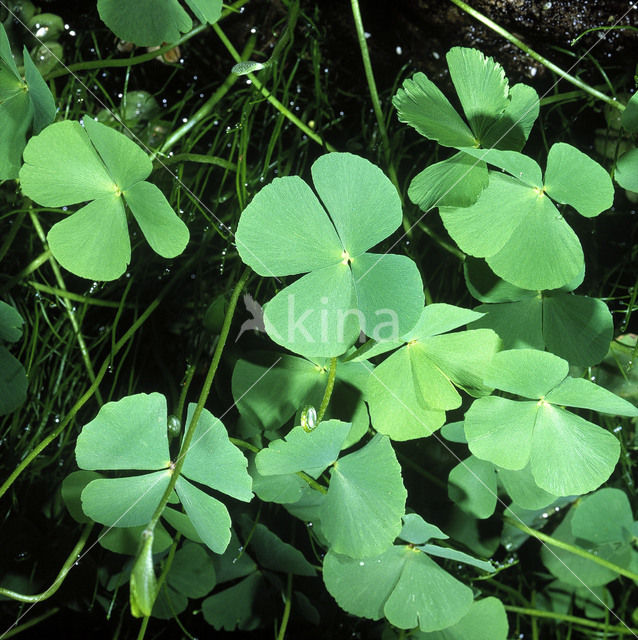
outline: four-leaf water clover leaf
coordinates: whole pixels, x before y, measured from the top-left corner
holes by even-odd
[[[592,410],[615,415],[638,416],[638,409],[625,400],[585,379],[568,377],[569,363],[551,353],[528,349],[500,351],[494,357],[485,374],[485,383],[503,391],[521,396],[530,400],[520,401],[494,396],[480,398],[473,403],[465,416],[465,432],[470,450],[478,458],[489,461],[505,469],[520,470],[529,464],[535,483],[544,490],[556,496],[583,494],[594,490],[609,478],[619,457],[620,448],[618,440],[608,431],[563,408],[565,406]]]
[[[17,178],[26,141],[27,132],[31,129],[35,135],[54,120],[56,109],[52,94],[31,59],[25,47],[23,53],[25,79],[21,76],[14,61],[9,41],[4,27],[0,24],[0,181]]]
[[[90,482],[81,493],[82,507],[88,517],[107,526],[130,527],[148,524],[168,485],[173,471],[168,446],[166,400],[162,394],[152,393],[133,395],[104,405],[94,420],[85,425],[77,440],[76,459],[80,469],[118,471],[150,471],[142,475],[97,479]],[[230,516],[225,505],[196,486],[193,481],[243,501],[250,501],[252,496],[252,481],[247,472],[247,459],[229,440],[224,425],[205,409],[201,415],[183,465],[182,472],[175,485],[175,490],[187,516],[201,540],[216,553],[223,553],[230,539]],[[190,404],[186,424],[191,420],[195,406]]]
[[[510,88],[502,66],[476,49],[453,47],[446,56],[452,80],[467,120],[467,124],[440,90],[422,73],[418,73],[411,79],[406,80],[393,99],[400,121],[412,126],[422,135],[437,142],[441,145],[455,148],[476,147],[520,150],[526,141],[539,110],[539,99],[534,89],[524,84],[516,84]],[[458,152],[452,157],[429,166],[414,178],[407,192],[411,200],[425,211],[434,206],[467,206],[473,203],[487,184],[488,178],[485,163]]]
[[[483,383],[483,372],[500,346],[500,338],[490,329],[469,330],[445,335],[439,335],[481,318],[479,313],[450,305],[435,303],[424,308],[417,325],[400,339],[406,344],[377,366],[369,377],[366,395],[374,428],[396,440],[405,440],[428,436],[445,423],[445,411],[460,407],[462,400],[454,385],[475,396],[487,394],[494,388]]]
[[[120,38],[140,46],[156,46],[177,41],[183,33],[192,29],[192,19],[177,0],[137,0],[133,2],[126,0],[98,0],[97,7],[101,18],[108,27]],[[215,24],[221,16],[222,0],[185,0],[188,6],[201,23]]]
[[[549,150],[544,179],[537,163],[525,155],[512,151],[465,149],[465,152],[496,166],[505,172],[490,171],[489,183],[476,202],[468,207],[439,207],[440,214],[446,228],[461,250],[470,255],[485,258],[491,269],[503,279],[523,289],[536,290],[558,289],[575,280],[584,270],[584,257],[579,239],[560,213],[553,201],[569,205],[586,217],[594,217],[610,207],[613,201],[614,189],[610,176],[604,168],[581,151],[565,143],[556,143]]]
[[[93,280],[113,280],[123,274],[130,260],[131,250],[125,208],[125,202],[154,251],[165,258],[173,258],[183,251],[189,239],[189,229],[175,213],[158,187],[145,181],[152,169],[151,160],[135,143],[122,134],[85,116],[83,128],[78,122],[64,121],[51,125],[30,140],[24,151],[24,164],[19,174],[23,193],[44,207],[59,207],[90,201],[80,209],[52,227],[47,237],[51,251],[62,266],[76,275]]]
[[[578,366],[589,366],[599,363],[607,353],[614,331],[611,313],[603,300],[572,294],[573,289],[581,284],[584,273],[574,282],[557,290],[543,291],[531,291],[514,286],[497,277],[483,260],[468,258],[464,265],[466,283],[473,296],[484,303],[474,309],[484,314],[473,326],[493,329],[503,339],[503,349],[523,348],[546,349]]]
[[[330,153],[319,158],[312,166],[313,183],[320,200],[300,177],[292,176],[276,179],[260,191],[242,213],[236,235],[237,248],[243,261],[262,276],[305,275],[278,293],[264,308],[264,321],[267,333],[278,344],[307,357],[329,357],[341,355],[353,344],[362,331],[377,340],[394,339],[410,330],[418,320],[424,301],[422,281],[415,263],[405,256],[390,254],[374,254],[366,252],[391,234],[402,223],[401,203],[396,189],[380,169],[364,159],[348,153]]]

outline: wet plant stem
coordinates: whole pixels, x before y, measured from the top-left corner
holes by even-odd
[[[145,529],[145,533],[153,531],[173,491],[180,474],[189,448],[195,433],[197,425],[210,391],[227,339],[232,321],[239,297],[251,273],[250,269],[246,267],[235,286],[230,298],[220,334],[199,398],[175,463],[169,483],[151,519]]]
[[[95,373],[83,335],[78,322],[72,305],[66,297],[61,297],[62,303],[68,316],[81,353],[82,358],[90,380],[93,384],[96,379]],[[36,213],[32,211],[29,211],[30,218],[44,249],[48,251],[48,245],[46,241],[46,236]],[[51,255],[48,260],[58,285],[61,290],[67,291],[59,266],[55,258]],[[97,401],[101,406],[103,403],[103,399],[97,386],[95,392]]]
[[[556,547],[591,561],[612,571],[638,582],[638,574],[632,572],[625,568],[610,562],[577,546],[572,545],[557,539],[527,526],[520,521],[505,516],[504,521],[531,536],[548,545]]]
[[[323,398],[322,399],[317,416],[317,423],[321,422],[328,407],[333,390],[336,376],[337,362],[337,358],[333,357],[330,361],[330,367]]]
[[[284,640],[287,626],[290,616],[292,601],[292,575],[290,572],[287,576],[287,580],[285,600],[284,610],[283,612],[281,624],[277,636],[277,640]]]
[[[615,99],[597,90],[581,80],[565,71],[532,49],[521,40],[505,29],[461,0],[448,0],[465,12],[516,46],[529,56],[570,83],[596,98],[605,102],[621,111],[625,109],[625,105]]]
[[[37,603],[47,599],[55,594],[64,581],[67,575],[73,567],[86,543],[95,523],[91,523],[86,524],[78,541],[71,551],[55,579],[49,588],[39,594],[29,595],[25,595],[0,586],[0,596],[26,603]]]
[[[275,108],[285,117],[316,143],[324,147],[329,151],[337,151],[334,147],[325,141],[307,125],[286,108],[280,101],[275,98],[256,76],[252,73],[248,73],[247,77],[253,85],[266,99]],[[212,27],[237,64],[242,61],[241,57],[217,23]]]
[[[182,138],[204,119],[208,117],[218,103],[226,94],[239,78],[237,74],[231,73],[214,93],[184,124],[172,132],[167,138],[156,154],[153,154],[152,159],[157,155],[165,154]],[[245,60],[251,55],[256,43],[256,36],[252,35],[249,39],[241,54],[241,60]]]
[[[567,622],[603,631],[607,633],[613,633],[638,636],[638,629],[627,627],[629,626],[610,626],[609,624],[596,622],[575,616],[547,611],[507,605],[504,605],[505,610],[522,615],[526,615],[536,618],[543,618]]]

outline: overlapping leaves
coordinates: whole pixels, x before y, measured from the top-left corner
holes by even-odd
[[[486,394],[493,388],[483,383],[483,372],[501,343],[498,336],[489,329],[470,330],[444,335],[440,335],[481,318],[479,313],[445,304],[431,304],[424,308],[420,318],[413,330],[402,336],[401,342],[406,344],[377,366],[369,379],[366,396],[374,429],[397,440],[405,440],[429,435],[445,423],[445,411],[460,407],[462,399],[455,387],[460,387],[475,397]]]
[[[20,74],[13,58],[9,41],[4,27],[0,24],[0,181],[17,178],[26,141],[27,133],[31,130],[35,135],[54,120],[56,109],[52,94],[31,59],[26,48],[23,49],[24,79]]]
[[[97,6],[101,19],[117,36],[123,40],[132,42],[139,46],[156,46],[177,41],[181,34],[192,29],[192,19],[177,0],[138,0],[131,2],[124,0],[98,0]],[[186,4],[201,23],[215,24],[221,16],[222,0],[186,0]]]
[[[502,339],[504,349],[523,348],[546,349],[575,365],[590,366],[599,362],[605,357],[613,336],[613,319],[607,306],[602,300],[585,296],[576,295],[571,292],[582,280],[582,276],[568,286],[561,289],[537,292],[519,288],[500,279],[491,272],[484,261],[470,258],[465,263],[466,282],[473,296],[484,303],[474,309],[484,315],[476,321],[474,326],[493,329]]]
[[[51,251],[60,264],[76,275],[95,280],[113,280],[123,274],[130,260],[131,252],[125,209],[125,202],[154,251],[165,258],[172,258],[182,252],[190,238],[187,227],[175,213],[158,187],[145,181],[152,171],[151,159],[126,136],[86,116],[83,128],[78,122],[64,121],[50,126],[29,141],[24,151],[24,165],[19,173],[23,193],[44,207],[59,207],[91,201],[71,215],[53,226],[47,236]]]
[[[148,523],[169,483],[172,469],[168,446],[166,400],[161,394],[154,393],[129,396],[103,406],[94,420],[86,424],[76,443],[76,460],[81,469],[117,471],[124,470],[151,472],[141,475],[97,479],[90,482],[82,492],[82,509],[90,518],[107,526],[130,527]],[[225,505],[196,486],[193,481],[214,489],[240,500],[248,501],[252,498],[251,479],[246,470],[247,462],[243,455],[229,440],[223,424],[205,409],[199,420],[175,490],[187,516],[201,540],[215,552],[222,553],[230,540],[230,517]],[[191,404],[188,414],[187,423],[191,420],[194,408]]]
[[[242,214],[236,234],[237,247],[243,261],[263,276],[305,275],[278,293],[263,309],[266,331],[275,342],[307,357],[340,355],[355,342],[361,331],[376,339],[395,338],[411,329],[418,319],[423,303],[422,282],[416,266],[408,257],[392,254],[374,254],[366,252],[387,237],[399,226],[402,216],[399,196],[389,179],[375,166],[366,160],[348,153],[330,153],[319,158],[312,166],[313,183],[322,204],[307,184],[297,175],[276,179],[258,193]]]
[[[568,377],[568,362],[550,353],[526,349],[501,351],[495,355],[484,380],[495,388],[527,398],[532,401],[518,401],[502,397],[486,397],[477,399],[465,415],[465,431],[470,449],[474,455],[506,469],[521,470],[529,464],[535,483],[550,494],[561,496],[586,493],[597,488],[611,475],[619,456],[620,449],[618,441],[612,434],[577,415],[566,410],[564,406],[582,408],[617,415],[638,416],[638,409],[626,401],[587,380]]]
[[[539,99],[534,89],[524,84],[516,84],[510,88],[502,67],[492,59],[475,49],[454,47],[446,55],[452,81],[457,92],[467,123],[462,118],[444,95],[424,73],[418,73],[411,79],[406,80],[393,99],[400,120],[415,128],[422,135],[436,141],[441,145],[455,148],[474,147],[520,150],[526,141],[539,110]],[[461,152],[428,167],[414,178],[410,185],[408,193],[411,200],[425,211],[434,206],[470,206],[489,182],[485,163]]]
[[[558,289],[575,280],[584,270],[584,258],[580,242],[553,202],[570,205],[585,217],[594,217],[610,207],[613,201],[614,188],[609,175],[602,166],[572,146],[564,143],[557,143],[550,147],[544,179],[537,163],[525,155],[512,151],[465,149],[467,153],[499,168],[504,172],[490,171],[488,184],[474,204],[467,207],[440,207],[439,211],[446,229],[461,249],[469,255],[485,258],[491,269],[503,279],[521,288],[533,290]]]

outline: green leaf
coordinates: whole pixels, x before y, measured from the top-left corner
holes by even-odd
[[[408,189],[408,195],[411,201],[422,210],[426,212],[435,207],[442,206],[465,207],[475,203],[482,190],[488,185],[488,173],[485,163],[480,162],[464,153],[458,153],[450,158],[430,165],[413,178]]]
[[[521,470],[514,471],[506,469],[498,469],[498,475],[505,489],[515,504],[525,509],[532,510],[542,509],[555,502],[556,497],[538,486],[535,481],[529,464]]]
[[[448,497],[462,509],[480,519],[489,518],[492,514],[496,506],[497,498],[497,484],[494,466],[490,463],[479,459],[474,456],[470,456],[452,469],[448,477]]]
[[[412,544],[423,544],[432,538],[441,539],[446,539],[449,537],[441,531],[437,526],[427,522],[419,515],[414,513],[403,515],[403,526],[399,535],[401,539]]]
[[[455,562],[461,562],[480,569],[487,572],[495,572],[495,567],[489,562],[478,559],[464,552],[448,547],[442,547],[432,544],[426,544],[418,547],[423,552],[431,556],[439,557],[451,560]]]
[[[24,320],[16,309],[12,306],[4,302],[0,301],[0,339],[9,342],[15,342],[19,340],[22,335],[22,325],[24,324]]]
[[[26,399],[28,382],[25,370],[21,363],[11,355],[4,346],[0,346],[0,415],[4,415],[12,412],[22,405]]]
[[[418,631],[411,636],[416,640],[507,640],[509,627],[506,612],[501,601],[493,597],[488,597],[473,602],[467,614],[457,623],[441,631],[426,633]]]
[[[573,507],[573,516],[571,522],[571,530],[575,537],[597,544],[612,543],[630,544],[632,540],[632,530],[634,521],[629,500],[625,492],[619,489],[611,488],[603,488],[579,500]]]
[[[569,366],[566,361],[552,354],[532,349],[518,349],[498,352],[493,358],[485,374],[485,382],[493,387],[531,399],[538,399],[546,395],[567,377]]]
[[[137,469],[150,470],[169,467],[170,463],[170,456],[168,448],[166,398],[159,393],[130,395],[116,402],[109,402],[102,407],[95,418],[85,425],[76,442],[76,460],[80,468],[93,470],[102,469],[116,470],[125,469]]]
[[[53,96],[48,86],[32,60],[25,46],[23,49],[23,59],[25,78],[28,89],[28,93],[33,109],[33,122],[32,126],[34,134],[38,134],[55,119],[56,107]]]
[[[622,112],[621,119],[622,126],[628,131],[633,133],[638,131],[638,94],[634,93],[629,100],[624,111]]]
[[[274,571],[304,576],[315,576],[316,572],[312,565],[308,562],[300,551],[282,540],[262,524],[256,524],[250,538],[250,548],[263,568]]]
[[[248,502],[252,499],[252,480],[247,471],[248,462],[242,452],[229,440],[227,432],[222,422],[211,414],[208,410],[204,409],[199,418],[191,444],[186,454],[182,472],[187,477],[240,500]],[[188,407],[186,424],[190,425],[196,405],[192,402]]]
[[[498,277],[489,267],[486,261],[468,256],[463,264],[465,282],[472,296],[483,303],[494,303],[517,302],[525,298],[536,296],[537,292],[520,288]]]
[[[95,280],[114,280],[124,272],[130,260],[130,248],[124,204],[129,198],[132,211],[153,249],[164,257],[174,257],[184,249],[188,241],[188,229],[176,215],[157,187],[142,181],[149,175],[152,165],[149,158],[137,145],[120,133],[85,116],[84,128],[77,122],[65,121],[49,126],[38,135],[31,138],[24,151],[25,164],[19,172],[23,193],[44,206],[56,207],[91,201],[73,214],[54,225],[47,236],[52,253],[63,266],[76,275]]]
[[[545,191],[556,201],[573,207],[582,215],[586,217],[594,217],[613,205],[614,189],[610,176],[604,168],[588,156],[572,146],[564,143],[556,143],[549,149],[545,179]]]
[[[456,90],[464,112],[474,134],[481,144],[483,136],[493,123],[504,111],[508,105],[509,86],[502,67],[476,49],[453,47],[446,56],[451,78]]]
[[[100,533],[98,537],[98,541],[101,547],[115,553],[133,556],[137,555],[140,548],[140,541],[147,525],[141,525],[133,527],[105,527]],[[162,553],[170,547],[173,541],[171,537],[161,523],[158,523],[154,531],[154,536],[152,550],[154,554]]]
[[[124,0],[98,0],[97,6],[100,17],[111,31],[121,39],[132,42],[139,46],[156,46],[161,45],[165,42],[172,43],[179,39],[182,33],[192,29],[192,22],[186,11],[179,4],[176,0],[139,0],[132,4]]]
[[[421,340],[453,330],[475,321],[483,316],[478,312],[444,303],[432,303],[423,308],[419,320],[413,329],[403,336],[403,340],[407,342],[414,340]]]
[[[164,582],[158,593],[151,614],[153,618],[158,618],[164,620],[169,620],[173,619],[188,608],[188,599],[182,594],[178,592]]]
[[[217,22],[221,16],[222,6],[222,0],[186,0],[186,3],[196,16],[201,23],[206,23],[213,24]]]
[[[424,631],[433,631],[446,628],[457,622],[469,611],[472,600],[472,591],[442,569],[432,560],[418,549],[402,546],[393,546],[379,556],[360,561],[331,551],[325,556],[323,576],[327,589],[342,608],[353,615],[377,620],[385,616],[390,623],[402,629],[418,627]]]
[[[441,91],[423,73],[419,72],[410,79],[405,80],[392,101],[397,111],[399,121],[410,125],[422,135],[429,139],[435,140],[444,146],[459,147],[475,146],[476,140],[474,135]]]
[[[353,259],[387,238],[401,223],[402,217],[401,202],[396,188],[379,168],[363,158],[349,153],[330,153],[319,157],[312,166],[311,172],[317,194],[328,212],[343,246]]]
[[[625,189],[636,192],[638,192],[638,149],[634,148],[621,156],[617,161],[614,178],[619,185]]]
[[[256,611],[257,607],[257,595],[265,580],[259,573],[253,573],[234,586],[206,598],[202,603],[202,611],[205,621],[217,630],[233,631],[237,629],[255,629],[259,624],[259,617]]]
[[[292,429],[284,439],[271,442],[267,448],[261,450],[255,457],[255,464],[260,474],[267,475],[288,474],[303,470],[314,477],[319,475],[336,460],[350,429],[350,424],[335,420],[323,421],[309,433],[299,426]]]
[[[170,480],[170,470],[161,470],[153,473],[131,477],[96,479],[89,483],[81,494],[82,508],[85,514],[95,521],[108,526],[127,527],[147,524],[150,520],[162,497]]]
[[[86,516],[82,510],[81,501],[81,493],[88,483],[103,476],[93,471],[80,471],[71,472],[64,480],[61,486],[61,497],[71,516],[76,522],[85,523],[92,521]]]
[[[192,523],[186,514],[166,506],[162,514],[162,518],[171,526],[188,539],[199,543],[203,542]]]
[[[322,530],[329,542],[332,550],[357,558],[365,558],[379,554],[390,546],[401,530],[407,494],[401,478],[401,468],[388,438],[377,435],[361,449],[340,459],[333,465],[328,493],[320,509]],[[370,469],[374,469],[374,474],[370,475]]]
[[[598,412],[614,415],[620,415],[634,417],[638,416],[638,409],[629,402],[602,387],[582,378],[567,378],[546,396],[547,401],[555,404],[594,410]]]
[[[142,546],[133,566],[130,579],[130,605],[132,615],[136,617],[145,617],[150,616],[157,594],[157,583],[154,571],[152,549],[154,537],[152,529],[144,532],[142,539]]]
[[[224,552],[230,540],[230,532],[231,520],[226,506],[221,502],[205,493],[187,481],[184,477],[180,476],[175,484],[175,490],[181,501],[185,511],[203,542],[213,551],[220,554]]]
[[[201,545],[186,542],[176,553],[166,581],[178,592],[190,598],[201,598],[205,596],[215,587],[216,581],[215,569],[212,559]]]
[[[496,166],[502,169],[525,185],[532,188],[541,189],[543,185],[541,168],[532,158],[514,151],[494,149],[481,149],[467,148],[462,150],[467,154],[477,159]]]

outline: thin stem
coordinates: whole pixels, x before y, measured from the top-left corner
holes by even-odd
[[[84,363],[90,380],[94,383],[96,379],[95,374],[88,350],[73,308],[69,301],[66,297],[62,297],[62,303],[66,311],[79,347],[81,354]],[[44,231],[35,212],[29,211],[30,218],[38,236],[45,250],[49,250]],[[49,259],[49,263],[54,274],[57,284],[64,291],[68,291],[56,259],[51,255]],[[99,388],[96,387],[95,394],[98,402],[101,406],[103,401]]]
[[[182,444],[168,485],[145,531],[153,531],[172,493],[184,463],[189,448],[195,433],[196,427],[211,389],[212,383],[224,349],[239,296],[245,285],[250,275],[250,270],[247,266],[235,286],[231,295],[219,338],[195,409]]]
[[[285,600],[284,610],[283,612],[281,624],[277,636],[277,640],[284,640],[291,610],[292,598],[292,574],[287,574],[287,580]]]
[[[49,588],[39,594],[29,595],[22,594],[0,586],[0,595],[18,601],[28,603],[36,603],[47,599],[56,593],[78,558],[80,553],[84,547],[95,523],[91,523],[86,524],[78,541],[71,551],[55,579]]]
[[[8,640],[8,639],[18,635],[24,631],[36,625],[60,611],[60,607],[53,607],[37,617],[30,620],[22,625],[16,626],[11,630],[3,633],[2,640]]]
[[[276,99],[253,73],[249,73],[247,76],[258,91],[265,97],[267,101],[311,139],[329,151],[336,151],[334,147],[325,141],[307,125],[286,108],[283,104]],[[237,63],[242,61],[240,56],[232,44],[217,23],[212,26],[214,30],[233,58]]]
[[[317,415],[317,423],[320,423],[327,409],[333,390],[336,376],[337,362],[337,357],[332,357],[330,363],[330,367],[323,398]]]
[[[638,581],[638,574],[632,572],[627,569],[612,563],[579,547],[564,542],[527,526],[520,521],[505,516],[504,521],[509,524],[547,544],[564,550],[593,562],[623,576],[630,578],[631,580]]]
[[[547,611],[507,605],[504,606],[505,610],[524,615],[532,616],[536,618],[543,618],[572,623],[591,628],[597,629],[608,632],[612,632],[627,635],[638,636],[638,629],[632,628],[628,626],[611,626],[605,623],[600,623],[575,616]]]
[[[208,116],[217,104],[226,94],[239,78],[236,74],[231,73],[217,90],[213,94],[185,123],[170,134],[156,154],[165,154],[183,137],[200,122]],[[249,39],[241,55],[241,60],[246,60],[251,54],[255,46],[256,40],[256,36],[252,35]]]
[[[528,55],[561,77],[580,89],[622,111],[625,109],[625,105],[595,89],[578,78],[569,74],[553,63],[532,49],[522,41],[496,23],[461,0],[448,0],[476,19],[519,48]]]

